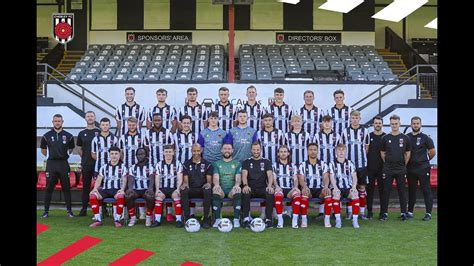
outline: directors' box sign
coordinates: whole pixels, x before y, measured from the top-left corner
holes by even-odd
[[[192,43],[192,32],[127,32],[127,43]]]
[[[341,33],[309,33],[311,32],[305,33],[297,33],[291,32],[293,33],[276,32],[276,43],[287,43],[320,44],[341,44]]]

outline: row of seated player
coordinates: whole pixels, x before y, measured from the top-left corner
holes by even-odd
[[[71,188],[77,188],[78,190],[82,190],[83,186],[83,178],[81,174],[78,181],[77,176],[75,172],[70,172],[69,176],[70,178],[70,184]],[[36,186],[38,190],[44,190],[46,187],[46,172],[42,171],[38,173],[37,180],[37,184]],[[432,188],[437,188],[438,186],[438,180],[437,167],[432,167],[431,169],[430,182]],[[59,182],[58,181],[55,188],[56,190],[60,190],[61,186]],[[91,188],[93,188],[95,181],[96,180],[92,180],[91,184]],[[396,187],[396,183],[394,179],[392,185],[395,189]]]

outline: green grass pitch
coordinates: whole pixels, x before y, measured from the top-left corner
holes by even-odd
[[[437,265],[437,213],[433,212],[433,219],[428,222],[421,221],[424,211],[415,211],[415,218],[404,223],[398,217],[400,212],[390,212],[388,221],[382,222],[376,219],[368,221],[359,221],[361,227],[357,229],[352,228],[351,221],[344,220],[342,229],[324,228],[323,221],[310,216],[308,228],[291,229],[291,220],[285,218],[285,229],[270,228],[261,233],[255,233],[247,229],[237,228],[228,233],[222,233],[214,228],[208,230],[202,229],[196,233],[188,233],[183,229],[176,228],[173,223],[163,222],[160,228],[145,228],[144,221],[140,221],[134,228],[125,226],[119,229],[114,228],[112,219],[108,216],[104,222],[104,226],[97,228],[88,228],[92,216],[83,217],[67,218],[64,210],[52,210],[48,219],[41,219],[42,210],[37,210],[37,222],[48,225],[49,229],[37,236],[37,262],[40,262],[86,235],[103,239],[100,243],[68,261],[63,265],[106,265],[136,248],[144,249],[156,253],[138,265],[179,265],[187,260],[205,265],[322,265],[331,264],[384,265],[388,264],[407,265]]]

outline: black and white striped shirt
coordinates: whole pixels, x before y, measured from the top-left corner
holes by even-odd
[[[257,133],[257,139],[261,145],[262,147],[262,157],[269,160],[269,161],[273,163],[276,162],[277,158],[277,152],[279,147],[284,144],[285,140],[284,139],[284,135],[282,131],[277,129],[273,129],[275,130],[269,132],[265,130],[259,130]]]
[[[145,164],[142,166],[137,165],[139,164],[133,164],[129,169],[129,170],[128,174],[134,177],[134,189],[137,190],[145,190],[149,188],[150,182],[150,177],[153,173],[153,169],[149,164]]]
[[[313,138],[313,142],[317,143],[318,147],[318,160],[321,160],[327,163],[331,162],[331,161],[335,160],[335,148],[340,142],[340,135],[338,135],[335,131],[331,130],[331,132],[327,134],[323,131],[318,132]]]
[[[140,133],[142,124],[145,119],[145,111],[143,107],[136,103],[134,105],[130,106],[129,106],[125,103],[116,108],[116,119],[120,121],[121,121],[120,135],[122,135],[126,133],[128,129],[127,126],[127,120],[129,117],[133,117],[137,118],[138,122],[137,125],[137,129]]]
[[[176,157],[179,162],[183,163],[192,157],[192,145],[197,142],[197,138],[195,134],[191,131],[190,130],[187,134],[181,131],[177,131],[173,136],[175,145],[176,147]]]
[[[336,108],[335,106],[331,107],[328,113],[332,117],[333,121],[333,130],[340,135],[342,135],[343,130],[348,127],[350,126],[350,114],[352,110],[352,108],[346,105],[345,105],[340,109]]]
[[[233,126],[235,108],[233,104],[229,102],[226,106],[222,105],[220,101],[218,103],[211,105],[210,109],[208,109],[205,115],[204,119],[205,121],[208,119],[210,112],[217,112],[218,114],[218,123],[219,127],[225,131],[226,131],[230,130]]]
[[[331,161],[329,165],[329,172],[334,175],[336,182],[337,187],[340,189],[351,189],[353,184],[352,181],[352,174],[356,172],[355,166],[351,161],[346,159],[343,163],[338,162],[337,159],[332,161]]]
[[[182,172],[182,164],[174,159],[173,159],[171,163],[167,164],[165,160],[163,160],[157,163],[154,169],[155,169],[155,175],[159,175],[160,185],[160,189],[163,188],[169,188],[176,189],[177,187],[178,178],[177,175]]]
[[[329,172],[329,168],[327,164],[321,160],[317,160],[316,164],[311,164],[309,160],[304,161],[301,165],[300,163],[298,174],[304,175],[305,179],[306,185],[310,188],[320,189],[324,187],[323,182],[323,178],[325,173]],[[314,195],[313,196],[317,197],[320,195]]]
[[[246,111],[248,116],[247,125],[252,128],[256,129],[257,131],[260,130],[261,126],[261,118],[263,110],[260,104],[258,103],[252,106],[250,105],[246,102],[243,106],[239,107],[237,107],[236,114],[241,109],[247,110]],[[237,117],[235,117],[236,121]]]
[[[274,122],[275,128],[281,130],[284,134],[288,132],[289,130],[289,124],[291,117],[293,113],[291,108],[288,104],[284,103],[283,105],[279,106],[278,107],[275,103],[267,107],[264,111],[262,115],[268,113],[269,113],[273,114],[274,118]]]
[[[294,179],[297,172],[297,168],[294,163],[287,164],[283,164],[278,161],[272,164],[273,171],[276,177],[276,181],[277,181],[279,187],[283,189],[290,189],[294,187]]]
[[[122,163],[116,164],[115,166],[113,165],[109,162],[101,167],[99,171],[99,176],[103,176],[102,185],[102,189],[121,189],[121,184],[122,178],[128,174],[126,166]]]
[[[131,134],[130,136],[128,132],[123,135],[120,138],[118,145],[119,147],[122,151],[124,155],[124,162],[126,167],[130,167],[138,161],[136,157],[136,150],[141,147],[143,147],[144,142],[144,138],[143,134],[138,133],[133,136]]]
[[[109,153],[109,149],[114,146],[117,146],[118,140],[116,136],[109,132],[108,136],[107,137],[103,137],[100,133],[96,136],[93,138],[91,146],[91,151],[96,154],[96,159],[94,171],[99,173],[100,168],[104,165],[108,163],[110,159]]]
[[[368,129],[361,126],[359,128],[355,129],[350,126],[344,130],[341,139],[341,143],[346,144],[347,150],[346,157],[355,164],[356,168],[360,168],[367,167],[367,154],[366,145],[369,145],[370,141],[368,134]]]
[[[305,108],[305,106],[302,107],[296,111],[302,118],[302,128],[311,135],[313,135],[319,131],[320,129],[320,122],[322,121],[323,111],[323,110],[313,105],[312,109],[309,110]]]
[[[202,105],[198,104],[196,106],[192,107],[187,104],[185,106],[180,109],[179,116],[179,120],[180,122],[182,118],[185,114],[186,115],[190,116],[192,120],[191,131],[195,133],[197,137],[203,128],[203,124],[204,108]]]
[[[299,133],[291,132],[286,133],[285,138],[285,142],[288,146],[290,148],[291,160],[294,164],[298,166],[300,163],[304,162],[307,158],[307,146],[311,138],[309,134],[303,130],[302,129]]]
[[[155,106],[149,110],[147,118],[147,121],[151,122],[153,127],[153,114],[157,114],[161,115],[163,122],[162,126],[170,131],[172,127],[172,122],[177,119],[176,111],[175,108],[167,104],[166,103],[164,107],[158,107],[158,105]]]
[[[164,153],[163,149],[164,145],[174,144],[174,140],[170,130],[166,129],[162,127],[158,132],[153,126],[151,129],[147,131],[145,136],[144,145],[149,148],[149,163],[152,165],[156,165],[160,161],[164,159]]]

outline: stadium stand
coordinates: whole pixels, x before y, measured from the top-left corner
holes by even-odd
[[[104,81],[129,80],[138,81],[145,80],[149,81],[160,80],[170,81],[175,80],[183,81],[196,80],[214,80],[221,81],[226,79],[226,53],[223,45],[150,45],[116,45],[108,44],[102,45],[94,44],[89,46],[81,58],[70,71],[68,77],[73,80],[93,81],[98,80]]]
[[[261,80],[284,79],[286,74],[302,74],[321,70],[325,71],[329,70],[336,71],[343,73],[347,80],[378,81],[385,81],[398,80],[383,57],[379,55],[374,46],[366,45],[281,45],[248,44],[241,44],[239,48],[239,63],[241,80]]]

